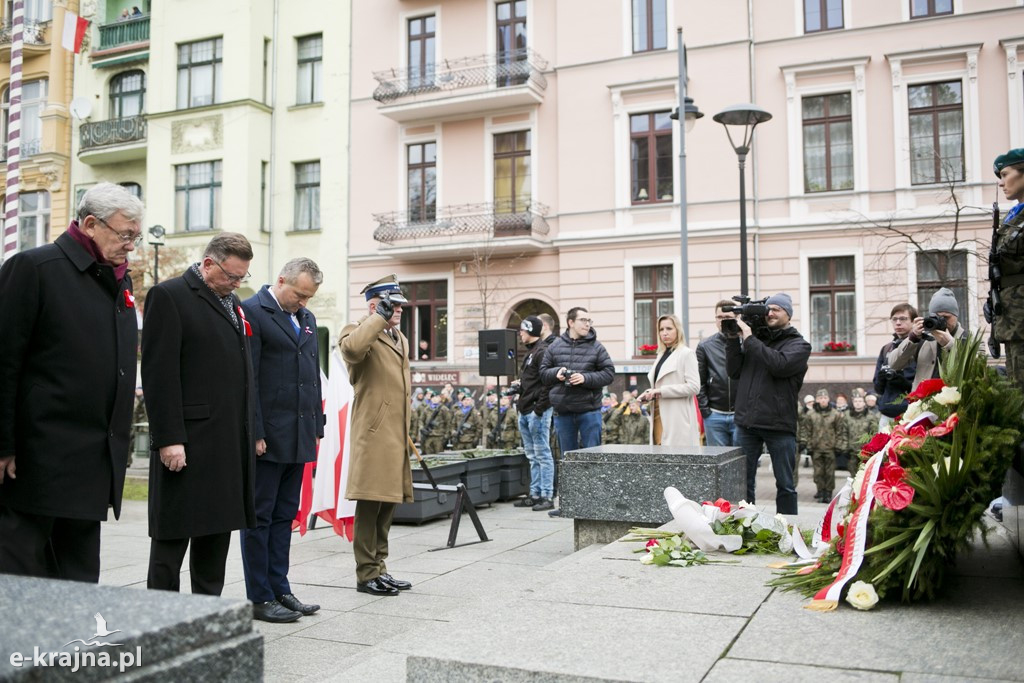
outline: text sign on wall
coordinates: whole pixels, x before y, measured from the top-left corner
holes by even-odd
[[[459,383],[459,374],[456,370],[452,372],[416,372],[412,373],[412,385],[442,385],[450,383],[454,385]]]

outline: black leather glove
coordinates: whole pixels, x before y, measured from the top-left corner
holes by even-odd
[[[383,317],[386,321],[390,321],[394,313],[395,308],[394,303],[389,300],[390,299],[381,298],[376,305],[376,312]]]

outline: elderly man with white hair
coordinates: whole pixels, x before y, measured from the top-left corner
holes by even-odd
[[[100,572],[100,521],[107,519],[108,507],[119,517],[127,457],[136,378],[137,320],[127,258],[139,241],[144,208],[139,200],[118,184],[100,183],[88,191],[81,200],[76,218],[54,242],[13,255],[0,268],[0,535],[0,573],[96,582]]]

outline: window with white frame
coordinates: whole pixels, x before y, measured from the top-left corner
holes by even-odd
[[[632,44],[634,53],[667,49],[667,15],[666,0],[632,0]]]
[[[963,250],[928,250],[916,252],[918,311],[927,312],[931,297],[942,287],[949,288],[954,294],[963,318],[968,318],[964,314],[968,309],[968,281],[967,252]]]
[[[47,105],[48,83],[46,79],[25,81],[22,87],[20,154],[22,158],[29,157],[40,153],[41,149],[42,127],[41,114]],[[10,89],[6,87],[3,92],[2,105],[3,113],[2,132],[4,152],[6,156],[6,143],[8,138],[9,124]]]
[[[222,101],[223,38],[216,38],[207,40],[178,44],[177,67],[177,108],[181,109],[211,105]]]
[[[849,92],[826,95],[808,96],[802,99],[804,177],[805,193],[853,189],[854,185],[853,135],[851,108],[851,96]]]
[[[910,17],[913,19],[953,14],[954,10],[953,4],[953,0],[904,0],[910,2]]]
[[[145,110],[145,73],[140,70],[132,70],[115,75],[111,80],[109,100],[110,106],[110,119],[120,119],[137,116]]]
[[[319,230],[321,226],[320,219],[320,196],[321,170],[319,161],[295,163],[295,218],[294,229],[298,231],[307,230]]]
[[[221,187],[222,161],[212,161],[178,165],[175,168],[175,221],[176,229],[182,231],[208,231],[220,228],[221,204]]]
[[[30,249],[44,244],[48,239],[50,224],[50,196],[48,191],[37,191],[19,193],[18,238],[18,250]]]
[[[641,204],[673,200],[673,164],[672,123],[669,111],[648,113],[634,114],[629,117],[630,127],[631,200],[633,204]]]
[[[847,343],[853,351],[857,338],[855,256],[838,256],[808,259],[809,277],[810,331],[810,343],[814,353],[829,351],[826,345],[832,343]]]
[[[660,316],[673,313],[674,309],[673,272],[673,265],[634,266],[633,273],[634,355],[644,355],[641,346],[657,345],[657,321]]]
[[[29,22],[34,22],[38,23],[52,21],[52,12],[53,0],[25,0],[23,5],[24,9],[24,19]],[[13,16],[13,0],[7,0],[6,5],[6,18],[10,21]]]
[[[306,104],[322,102],[322,51],[323,45],[322,34],[318,34],[297,39],[297,104]]]
[[[912,185],[964,180],[964,142],[962,81],[951,81],[907,86],[908,98]]]
[[[804,33],[812,33],[844,28],[843,5],[843,0],[803,0],[804,10]]]

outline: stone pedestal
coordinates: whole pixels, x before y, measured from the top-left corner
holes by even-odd
[[[1003,496],[1006,500],[1002,509],[1003,523],[1009,532],[1010,539],[1016,547],[1019,555],[1024,559],[1024,475],[1024,458],[1019,453],[1013,465],[1008,471],[1003,490]]]
[[[715,500],[720,497],[735,502],[746,496],[746,463],[740,448],[607,445],[564,453],[560,464],[559,504],[563,516],[574,519],[576,550],[594,543],[609,543],[621,537],[632,526],[657,527],[672,519],[662,492],[667,486],[674,486],[692,501]]]
[[[116,678],[133,681],[255,681],[263,678],[263,637],[253,629],[251,603],[213,597],[0,575],[0,602],[5,612],[0,624],[0,643],[4,644],[0,665],[0,681],[72,680],[91,681]]]

